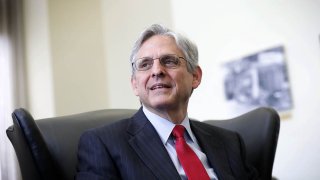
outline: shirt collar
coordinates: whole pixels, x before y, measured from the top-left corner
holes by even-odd
[[[172,131],[176,124],[172,123],[171,121],[161,117],[153,113],[143,106],[143,111],[147,118],[151,123],[156,130],[160,137],[164,145],[165,144],[167,143]],[[180,125],[182,125],[186,128],[188,136],[187,137],[191,139],[194,142],[196,142],[193,134],[190,127],[190,122],[187,114],[186,116]]]

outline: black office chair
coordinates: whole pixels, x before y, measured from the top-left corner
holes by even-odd
[[[274,110],[270,108],[259,108],[254,110],[235,118],[227,120],[208,120],[204,121],[205,123],[238,132],[241,136],[245,144],[248,161],[253,166],[258,170],[260,179],[265,180],[276,179],[272,177],[272,172],[273,166],[277,145],[278,138],[280,127],[280,119],[278,113]]]
[[[60,180],[73,180],[76,171],[77,155],[78,142],[81,134],[87,129],[110,123],[120,119],[131,117],[137,110],[121,109],[112,109],[95,111],[66,116],[43,119],[35,121],[28,111],[24,109],[16,109],[12,114],[13,122],[14,124],[8,128],[6,132],[15,150],[18,160],[23,180],[41,180],[45,179]]]
[[[137,110],[122,109],[110,109],[65,116],[43,119],[35,121],[28,111],[24,109],[16,109],[12,115],[14,124],[7,129],[7,135],[12,143],[18,158],[19,163],[23,179],[27,180],[50,179],[69,180],[73,179],[76,171],[77,156],[78,140],[83,131],[87,129],[114,122],[120,119],[131,117]],[[228,120],[224,121],[206,121],[206,123],[213,124],[219,126],[226,123],[226,128],[238,131],[243,138],[246,144],[249,159],[262,175],[262,177],[271,177],[273,162],[276,148],[279,129],[279,118],[276,112],[270,109],[263,108],[254,111],[234,119],[235,121]],[[258,134],[258,128],[261,130]],[[246,131],[241,131],[246,128]],[[256,142],[260,143],[252,144]]]

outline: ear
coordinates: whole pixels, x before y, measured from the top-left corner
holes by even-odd
[[[131,78],[131,86],[135,95],[138,96],[138,94],[137,81],[135,75],[132,75]]]
[[[202,77],[202,71],[200,67],[201,66],[197,66],[193,73],[191,74],[193,74],[193,78],[192,85],[193,89],[195,89],[200,85]]]

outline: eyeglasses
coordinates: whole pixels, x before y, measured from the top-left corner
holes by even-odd
[[[161,65],[166,68],[170,69],[174,69],[180,66],[181,63],[180,58],[185,60],[185,58],[184,57],[180,57],[174,54],[166,54],[168,55],[163,55],[158,58],[145,57],[138,59],[134,62],[132,64],[135,69],[139,71],[145,71],[151,69],[153,65],[154,61],[154,60],[159,59]]]

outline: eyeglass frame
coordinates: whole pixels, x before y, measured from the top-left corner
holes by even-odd
[[[177,54],[164,54],[159,57],[155,58],[148,57],[144,57],[137,59],[133,62],[132,61],[132,66],[135,70],[140,71],[147,71],[151,69],[153,67],[154,61],[155,60],[159,59],[159,61],[161,65],[162,66],[169,69],[174,69],[178,68],[181,64],[181,60],[179,59],[183,59],[187,62],[188,62],[184,57],[176,55]],[[175,57],[178,61],[178,62],[177,66],[172,67],[166,66],[164,62],[161,59],[167,56],[168,56]],[[144,59],[149,61],[152,62],[151,66],[149,68],[145,69],[141,69],[137,68],[137,64],[136,62],[140,60],[144,60]]]

